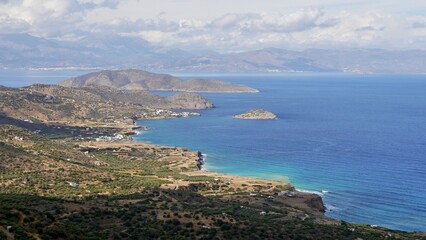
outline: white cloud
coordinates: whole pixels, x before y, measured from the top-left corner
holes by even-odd
[[[118,0],[45,0],[41,1],[37,0],[4,0],[0,2],[0,32],[9,32],[2,29],[7,26],[11,31],[12,29],[8,23],[13,22],[16,26],[16,32],[26,32],[41,36],[51,36],[57,34],[63,34],[75,31],[78,26],[85,23],[83,20],[86,13],[92,9],[102,7],[114,7],[118,4]],[[26,29],[22,29],[24,25]]]
[[[314,9],[303,9],[288,15],[273,16],[266,14],[227,14],[209,21],[192,20],[182,19],[176,25],[171,22],[163,21],[146,21],[137,27],[139,36],[155,44],[162,46],[197,47],[213,48],[217,50],[241,50],[245,48],[252,48],[260,44],[273,43],[278,43],[283,39],[291,39],[290,33],[308,30],[317,26],[317,21],[323,14],[322,10]],[[132,28],[124,27],[129,30]],[[124,25],[128,26],[129,22]]]
[[[402,48],[426,48],[426,14],[409,15],[396,13],[398,8],[416,10],[425,8],[426,3],[410,7],[392,2],[380,0],[370,4],[366,1],[351,0],[344,3],[336,0],[320,0],[315,3],[324,7],[297,8],[308,5],[309,0],[301,0],[296,3],[283,3],[283,1],[271,0],[268,4],[254,0],[237,0],[227,3],[223,0],[210,1],[180,0],[159,0],[154,3],[147,0],[43,0],[0,0],[0,33],[24,32],[43,37],[72,40],[77,40],[86,35],[103,34],[126,36],[137,36],[159,47],[206,48],[222,51],[234,51],[272,47],[292,48],[335,47],[374,47],[395,49]],[[366,13],[354,9],[366,9],[367,5],[371,9]],[[386,5],[389,11],[385,12],[378,8]],[[413,4],[419,2],[414,0],[406,0]],[[179,16],[180,11],[185,16]]]
[[[176,29],[163,29],[157,24],[158,29],[140,30],[137,34],[147,40],[160,46],[176,46],[185,48],[198,47],[213,48],[220,51],[254,49],[263,47],[304,48],[321,47],[325,48],[336,47],[350,48],[355,47],[366,47],[398,49],[403,48],[426,48],[420,40],[419,45],[412,45],[421,34],[422,29],[420,24],[413,26],[412,21],[403,17],[380,13],[373,13],[355,14],[345,11],[329,16],[324,11],[317,9],[302,9],[290,14],[275,16],[264,14],[227,14],[219,18],[204,22],[181,20]]]
[[[387,14],[377,13],[354,14],[347,12],[342,12],[336,16],[339,22],[339,23],[332,27],[324,29],[315,29],[309,33],[311,37],[311,41],[306,42],[305,44],[318,44],[322,46],[333,44],[337,47],[359,47],[390,48],[394,49],[403,48],[410,48],[409,42],[408,40],[413,37],[410,32],[410,24],[403,18]]]
[[[318,9],[302,9],[288,15],[283,15],[279,17],[275,17],[265,16],[263,24],[266,28],[266,30],[270,31],[279,32],[294,32],[303,31],[317,26],[317,20],[323,15],[323,11]]]

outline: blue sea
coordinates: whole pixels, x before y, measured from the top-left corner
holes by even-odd
[[[85,74],[91,72],[87,70],[0,70],[0,85],[8,87],[22,87],[37,83],[42,84],[54,84],[58,83],[63,80]]]
[[[206,153],[206,169],[223,173],[289,181],[298,189],[316,192],[322,195],[328,210],[326,215],[349,222],[370,224],[408,231],[426,231],[426,76],[412,75],[362,75],[340,74],[270,74],[266,75],[207,75],[203,76],[247,85],[259,89],[261,93],[237,94],[202,94],[216,104],[216,109],[200,111],[202,117],[137,122],[151,129],[136,137],[137,140],[159,144],[183,146]],[[278,115],[279,121],[260,121],[233,119],[233,115],[242,113],[253,108],[264,108]],[[197,75],[184,78],[201,77]]]
[[[205,77],[245,84],[258,89],[260,93],[236,94],[202,94],[216,104],[215,109],[198,111],[203,115],[199,117],[137,122],[151,129],[135,137],[138,141],[151,142],[157,144],[183,146],[206,153],[206,169],[224,173],[288,181],[298,189],[316,192],[322,195],[328,209],[327,216],[350,222],[371,224],[408,231],[426,231],[426,76],[416,75],[370,75],[298,73],[294,74],[213,74],[183,75],[185,79],[193,77]],[[0,71],[0,85],[18,87],[36,83],[56,83],[66,78],[85,73],[85,71]],[[260,121],[233,119],[233,115],[241,113],[253,108],[264,108],[278,115],[279,121]]]

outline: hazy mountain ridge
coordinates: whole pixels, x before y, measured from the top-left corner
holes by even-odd
[[[252,51],[220,54],[212,51],[187,51],[179,49],[165,49],[152,46],[147,42],[135,37],[113,36],[108,35],[88,36],[77,41],[51,40],[24,34],[0,34],[0,68],[86,68],[104,69],[119,68],[135,68],[159,71],[164,70],[175,71],[214,72],[321,72],[326,71],[364,73],[426,73],[426,50],[396,50],[392,51],[379,49],[308,49],[301,51],[294,51],[275,48],[268,48]]]
[[[258,90],[239,84],[233,84],[217,80],[203,79],[194,79],[186,81],[183,81],[176,77],[166,74],[158,74],[140,70],[130,69],[128,70],[106,70],[98,72],[86,74],[81,76],[62,81],[59,85],[63,86],[80,88],[94,85],[110,87],[127,90],[147,90],[168,91],[191,92],[230,92],[234,93],[239,92],[257,92]]]

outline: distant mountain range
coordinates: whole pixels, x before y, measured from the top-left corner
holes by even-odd
[[[366,73],[426,73],[426,50],[416,50],[392,51],[377,49],[344,49],[340,50],[322,49],[309,49],[302,51],[293,51],[275,48],[270,48],[246,52],[221,54],[210,51],[186,51],[178,49],[162,49],[152,46],[147,42],[135,37],[101,35],[83,38],[77,41],[52,40],[36,37],[26,34],[0,34],[0,69],[11,68],[15,69],[26,68],[76,68],[80,69],[89,68],[99,69],[112,68],[134,68],[150,70],[205,72],[343,72]]]
[[[166,74],[158,74],[140,70],[130,69],[128,70],[106,70],[90,73],[62,81],[59,85],[67,87],[79,88],[84,87],[89,87],[94,85],[110,87],[125,90],[145,90],[168,91],[191,92],[207,92],[228,93],[257,92],[259,91],[241,84],[235,84],[217,80],[205,79],[193,79],[184,81],[174,76]]]

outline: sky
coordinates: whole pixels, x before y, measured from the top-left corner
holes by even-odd
[[[224,52],[244,51],[269,47],[298,50],[310,48],[380,48],[392,50],[409,49],[426,49],[426,0],[420,0],[310,0],[286,1],[280,0],[121,0],[0,0],[0,34],[28,33],[34,36],[65,41],[78,41],[89,36],[106,36],[116,35],[140,39],[160,48],[173,48],[205,50]]]

